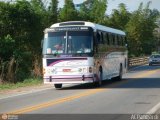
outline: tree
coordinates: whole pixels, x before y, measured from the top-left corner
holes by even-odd
[[[131,14],[127,11],[126,6],[125,4],[121,3],[120,5],[119,3],[119,6],[118,10],[114,9],[112,15],[111,13],[111,17],[109,18],[109,22],[108,23],[110,27],[111,25],[111,27],[119,29],[124,30],[126,25],[128,22],[130,18]]]
[[[126,29],[128,34],[129,46],[130,54],[134,54],[134,55],[138,56],[142,54],[151,54],[151,52],[155,46],[155,40],[153,34],[153,30],[154,30],[156,26],[155,23],[157,16],[158,15],[154,11],[149,9],[150,2],[149,1],[147,5],[143,10],[143,3],[140,4],[139,9],[132,14],[131,18],[127,24]]]
[[[51,0],[51,2],[49,8],[49,23],[52,24],[57,22],[58,20],[58,0]]]
[[[40,0],[31,0],[31,4],[33,8],[36,13],[41,14],[45,11],[45,8],[42,1]]]
[[[83,3],[80,8],[79,15],[82,20],[93,22],[101,24],[104,24],[105,18],[105,13],[107,6],[107,0],[87,0],[84,2]]]
[[[93,21],[92,18],[94,17],[91,17],[91,13],[93,6],[95,0],[87,0],[83,2],[80,8],[79,15],[80,19],[86,21]]]
[[[41,20],[42,21],[40,13],[37,8],[34,8],[28,1],[22,0],[12,4],[8,3],[0,2],[0,10],[3,14],[0,15],[1,20],[0,24],[1,32],[0,44],[1,50],[0,52],[1,56],[0,61],[2,64],[0,64],[0,74],[3,71],[4,74],[2,79],[7,81],[11,81],[12,79],[12,82],[22,81],[31,74],[32,66],[32,62],[35,55],[39,55],[41,52],[40,45],[43,33],[42,24]],[[13,74],[9,74],[11,70]]]
[[[73,21],[78,19],[78,15],[77,10],[76,10],[72,0],[65,0],[65,2],[64,6],[60,11],[59,17],[60,21]]]
[[[105,23],[104,22],[105,14],[107,6],[107,0],[94,0],[92,10],[91,8],[91,13],[90,14],[93,21],[93,22],[101,24]]]

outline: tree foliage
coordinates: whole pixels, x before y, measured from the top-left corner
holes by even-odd
[[[90,14],[92,10],[93,6],[94,0],[85,0],[87,1],[83,2],[80,8],[79,15],[81,20],[88,21],[92,21],[92,18]]]
[[[113,12],[110,17],[108,23],[110,27],[111,25],[111,27],[119,29],[124,30],[126,25],[130,19],[131,13],[130,15],[129,11],[127,11],[126,5],[123,3],[119,4],[119,5],[118,9],[114,9]]]
[[[91,17],[93,20],[93,22],[101,24],[104,23],[104,19],[107,6],[107,0],[94,0],[93,6],[91,10],[91,14],[90,12]]]
[[[130,44],[129,47],[130,53],[131,53],[137,56],[141,53],[142,54],[151,54],[151,51],[154,50],[156,41],[155,40],[153,34],[153,30],[154,30],[156,26],[155,22],[158,14],[157,11],[149,9],[150,2],[149,1],[147,5],[144,9],[143,7],[143,3],[140,4],[139,9],[132,14],[131,18],[127,24],[126,31],[127,29],[128,35],[128,39]]]
[[[29,76],[32,68],[32,62],[35,54],[40,55],[41,51],[40,47],[40,44],[43,34],[42,32],[43,28],[41,21],[40,11],[38,11],[38,8],[33,7],[28,1],[22,0],[24,1],[18,1],[14,4],[5,3],[1,2],[0,5],[0,11],[4,14],[1,14],[1,23],[0,21],[1,34],[0,43],[1,49],[0,53],[1,57],[1,61],[5,61],[8,64],[2,72],[2,68],[0,71],[2,77],[2,74],[7,74],[7,75],[3,75],[4,77],[0,79],[7,79],[7,76],[9,76],[6,72],[11,71],[9,66],[17,66],[16,68],[11,68],[14,69],[14,78],[12,78],[13,82],[22,80],[26,77]],[[10,60],[14,60],[11,65]],[[12,81],[10,80],[8,79],[8,81]]]
[[[87,1],[83,2],[80,8],[79,15],[81,20],[89,21],[101,24],[104,23],[106,9],[107,7],[107,0],[85,0]]]
[[[138,9],[131,13],[127,10],[127,6],[124,4],[119,5],[118,9],[113,10],[112,14],[108,16],[106,15],[107,5],[107,0],[87,0],[82,3],[80,10],[76,10],[72,0],[66,0],[63,8],[58,9],[58,0],[51,0],[50,6],[45,6],[43,0],[21,0],[13,3],[5,2],[0,2],[0,82],[3,81],[15,82],[24,80],[24,78],[31,76],[41,76],[41,41],[43,38],[43,32],[45,28],[57,22],[68,21],[73,21],[77,20],[94,22],[100,24],[108,26],[126,31],[128,40],[129,47],[129,51],[130,55],[138,56],[142,54],[149,54],[156,48],[156,44],[160,42],[155,39],[153,32],[156,27],[155,21],[159,15],[159,11],[155,9],[151,10],[149,7],[151,3],[150,2],[144,7],[143,3],[140,4]]]
[[[49,8],[49,12],[48,10],[49,14],[49,18],[47,19],[49,19],[49,23],[52,24],[57,22],[58,20],[58,0],[51,0],[51,2]]]
[[[75,7],[73,3],[73,0],[65,0],[65,2],[64,6],[60,11],[60,16],[59,14],[60,21],[72,21],[77,20],[78,16],[77,9],[76,11]]]

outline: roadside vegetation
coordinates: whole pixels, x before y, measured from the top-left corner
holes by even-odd
[[[153,32],[157,27],[157,22],[160,14],[158,10],[154,9],[150,9],[151,1],[146,4],[141,3],[138,9],[132,12],[128,12],[126,4],[121,3],[118,8],[112,11],[111,15],[106,15],[107,5],[108,7],[107,0],[85,0],[78,11],[73,4],[73,0],[65,0],[64,8],[58,8],[58,0],[51,0],[50,4],[47,4],[47,2],[42,2],[42,0],[18,0],[14,2],[0,2],[0,85],[0,89],[11,88],[16,83],[15,87],[26,85],[37,84],[42,81],[38,79],[34,80],[25,78],[42,78],[42,70],[41,41],[43,38],[43,32],[45,28],[57,22],[69,21],[73,21],[77,20],[82,21],[88,21],[96,23],[101,24],[123,30],[127,33],[129,56],[133,57],[134,56],[149,55],[153,51],[157,51],[157,45],[160,45],[160,40],[159,42],[156,36],[159,36],[159,33]],[[160,25],[160,21],[158,24]]]
[[[22,87],[33,86],[41,85],[42,83],[42,79],[35,78],[37,79],[29,78],[31,79],[26,79],[22,82],[17,82],[16,84],[12,83],[7,83],[9,82],[1,84],[0,85],[0,91],[3,90],[10,90],[20,88]]]

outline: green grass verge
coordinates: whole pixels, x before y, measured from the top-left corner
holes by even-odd
[[[42,79],[32,78],[29,79],[25,79],[23,82],[19,82],[15,84],[11,83],[8,83],[0,84],[0,90],[4,90],[15,89],[17,88],[31,86],[43,84],[41,83],[43,82]]]

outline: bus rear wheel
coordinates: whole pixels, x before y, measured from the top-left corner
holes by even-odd
[[[97,84],[97,86],[101,86],[102,84],[102,72],[99,71],[98,79],[99,77]]]
[[[119,73],[119,77],[118,75],[117,80],[120,80],[118,81],[122,80],[122,76],[123,72],[122,63],[120,66]]]
[[[100,65],[99,71],[96,78],[97,80],[95,83],[96,88],[97,87],[100,87],[102,84],[102,71],[103,71],[101,66]]]
[[[55,88],[58,89],[62,88],[62,84],[54,84]]]

